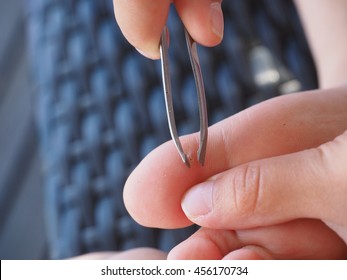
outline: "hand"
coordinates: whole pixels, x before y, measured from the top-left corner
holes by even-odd
[[[254,106],[211,127],[209,133],[206,162],[205,167],[201,169],[195,158],[198,142],[198,135],[192,135],[182,138],[184,149],[192,152],[191,169],[187,169],[182,163],[172,143],[168,142],[151,153],[138,167],[129,178],[125,186],[124,197],[128,211],[141,224],[154,227],[173,228],[186,226],[194,222],[205,227],[170,253],[169,257],[188,257],[187,252],[197,249],[197,239],[204,247],[197,250],[207,252],[205,258],[227,257],[237,250],[248,245],[259,245],[264,251],[255,255],[289,258],[300,258],[311,257],[313,253],[318,258],[337,258],[346,257],[346,245],[342,241],[347,242],[347,202],[347,173],[345,169],[347,158],[347,133],[343,134],[347,127],[347,87],[301,93],[279,97]],[[285,246],[289,241],[303,244],[294,255],[295,248]],[[314,241],[310,246],[305,246],[307,239]],[[286,234],[294,222],[292,233]],[[242,234],[249,235],[242,242]],[[329,244],[327,249],[324,243]],[[324,246],[324,252],[320,250]]]
[[[101,252],[91,253],[75,257],[72,259],[79,260],[157,260],[166,259],[167,255],[163,252],[156,249],[148,248],[135,248],[137,249],[133,249],[120,252]]]
[[[139,51],[144,55],[150,58],[155,59],[159,58],[159,45],[160,37],[167,19],[171,2],[174,2],[176,8],[183,22],[191,36],[199,43],[206,46],[214,46],[220,43],[222,39],[224,26],[221,5],[222,0],[131,0],[113,0],[115,16],[119,26],[127,40]]]

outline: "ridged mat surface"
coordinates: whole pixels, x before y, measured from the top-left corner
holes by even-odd
[[[165,110],[161,78],[160,63],[141,57],[124,39],[114,20],[112,0],[31,0],[29,5],[28,26],[33,71],[37,92],[37,121],[40,131],[45,193],[45,212],[51,258],[64,258],[92,251],[109,250],[122,250],[139,246],[150,246],[168,250],[194,231],[194,227],[177,230],[165,230],[144,228],[135,223],[126,211],[122,199],[122,191],[126,178],[144,156],[157,146],[170,138]],[[225,38],[220,46],[213,48],[198,48],[205,82],[210,125],[258,102],[278,95],[317,87],[314,67],[300,23],[292,3],[286,0],[277,1],[225,0],[223,4],[225,16]],[[170,57],[176,119],[180,135],[197,131],[199,124],[195,85],[184,40],[184,35],[181,23],[172,9],[168,22],[171,35]]]

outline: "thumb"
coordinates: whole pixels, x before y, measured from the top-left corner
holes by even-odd
[[[184,24],[188,31],[195,41],[205,46],[211,47],[216,45],[220,43],[223,37],[224,33],[224,19],[222,10],[221,6],[222,0],[175,0],[175,5],[178,12]]]
[[[251,162],[226,171],[190,189],[183,198],[182,207],[185,213],[191,221],[205,227],[220,229],[243,229],[276,224],[299,218],[315,218],[335,224],[347,225],[347,219],[345,214],[347,210],[347,174],[346,170],[347,162],[347,131],[334,140],[322,145],[317,148],[295,153]]]

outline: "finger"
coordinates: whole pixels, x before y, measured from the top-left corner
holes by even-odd
[[[151,248],[134,248],[136,249],[132,249],[120,252],[101,252],[91,253],[75,257],[75,258],[72,259],[81,260],[163,260],[167,258],[167,254],[159,250]]]
[[[160,37],[167,19],[171,0],[114,0],[114,11],[116,19],[121,30],[124,35],[129,42],[131,44],[144,55],[150,58],[155,59],[159,58],[159,45]]]
[[[347,219],[341,213],[347,212],[345,201],[347,194],[347,173],[345,169],[347,157],[347,132],[332,141],[319,147],[291,154],[256,161],[242,165],[228,171],[213,179],[200,184],[189,190],[182,202],[182,207],[190,220],[202,226],[215,228],[228,229],[250,228],[280,223],[302,217],[314,218],[347,224]]]
[[[270,260],[274,258],[263,248],[258,246],[250,245],[251,246],[246,246],[240,249],[231,252],[222,259],[224,260]]]
[[[183,260],[220,260],[231,251],[236,250],[242,247],[242,245],[234,231],[220,230],[209,229],[205,228],[201,228],[195,233],[190,237],[171,250],[168,255],[169,260],[179,259]]]
[[[148,0],[138,0],[134,1],[120,0],[114,0],[114,9],[116,19],[126,39],[139,51],[144,55],[155,60],[159,58],[159,47],[160,37],[164,26],[167,20],[171,0],[162,0],[158,1]],[[224,29],[224,25],[223,14],[221,8],[221,4],[222,0],[176,0],[175,3],[177,10],[184,24],[191,35],[198,43],[207,46],[214,46],[220,43],[223,37]]]
[[[164,260],[167,258],[167,254],[165,252],[152,248],[136,248],[128,250],[127,250],[113,256],[112,259],[125,260]]]
[[[185,26],[192,37],[199,43],[206,46],[214,46],[220,43],[223,37],[224,31],[224,20],[221,5],[222,0],[175,0],[175,5],[178,12]]]
[[[318,220],[310,219],[299,219],[287,223],[266,227],[262,227],[249,230],[245,230],[237,231],[238,238],[245,246],[254,245],[264,250],[269,254],[267,256],[263,254],[263,257],[268,258],[268,257],[276,259],[345,259],[347,256],[347,247],[343,240],[333,231],[322,222]]]
[[[330,229],[321,221],[308,219],[301,219],[286,223],[267,227],[261,227],[253,229],[233,231],[202,228],[186,240],[178,245],[169,252],[168,259],[344,259],[347,255],[347,248],[345,243]]]
[[[146,226],[172,228],[185,226],[191,223],[182,210],[181,201],[186,191],[193,186],[204,181],[210,177],[244,163],[256,160],[295,152],[317,146],[333,139],[345,130],[347,121],[346,102],[346,91],[340,90],[328,90],[324,91],[289,95],[273,99],[248,109],[209,128],[209,134],[205,167],[200,167],[196,159],[196,153],[198,146],[198,134],[186,136],[181,139],[184,149],[192,160],[190,169],[183,165],[172,142],[162,145],[147,156],[134,171],[127,180],[124,191],[124,201],[129,212],[137,222]],[[329,99],[327,103],[327,94]]]

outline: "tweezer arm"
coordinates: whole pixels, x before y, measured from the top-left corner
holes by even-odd
[[[165,101],[169,127],[170,133],[176,147],[182,160],[186,165],[187,167],[191,167],[187,156],[184,152],[178,136],[175,119],[174,115],[172,94],[170,73],[169,68],[169,56],[168,52],[169,44],[169,37],[168,28],[165,26],[162,34],[160,47],[161,63],[163,84]]]
[[[197,47],[196,42],[192,38],[186,29],[184,28],[187,45],[189,55],[192,67],[196,85],[197,91],[199,109],[200,127],[200,135],[199,148],[197,153],[197,157],[199,161],[202,166],[204,165],[206,152],[208,132],[208,125],[207,108],[205,96],[205,92],[203,78],[200,63],[198,56]]]

